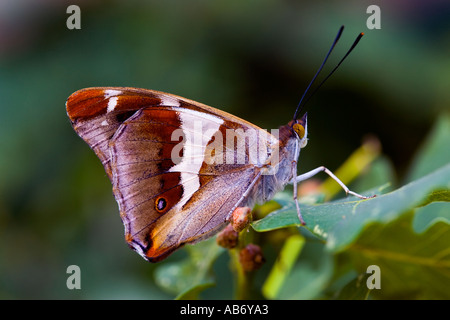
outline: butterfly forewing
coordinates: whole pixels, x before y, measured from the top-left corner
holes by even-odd
[[[73,127],[80,137],[84,139],[93,150],[102,162],[106,172],[112,181],[110,162],[109,141],[123,122],[141,108],[159,103],[159,99],[154,96],[141,94],[136,90],[126,90],[127,94],[120,88],[90,88],[77,91],[69,97],[66,103],[66,109]]]

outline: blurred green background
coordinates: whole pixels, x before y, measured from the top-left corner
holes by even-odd
[[[98,299],[113,298],[170,299],[175,295],[159,288],[153,279],[156,265],[148,263],[127,247],[123,238],[123,228],[110,183],[97,157],[72,129],[65,111],[65,101],[70,94],[79,89],[92,86],[131,86],[169,92],[225,110],[267,129],[275,128],[288,122],[304,90],[320,64],[341,25],[345,25],[344,33],[324,71],[331,70],[347,50],[360,31],[366,35],[349,58],[307,104],[309,143],[300,158],[300,172],[324,165],[334,171],[367,135],[377,136],[396,173],[396,183],[403,181],[414,156],[436,119],[450,109],[450,3],[446,1],[299,1],[252,0],[248,1],[122,1],[0,0],[0,298],[7,299]],[[215,266],[217,286],[205,292],[204,298],[231,298],[233,291],[227,255],[221,255]],[[73,263],[81,267],[83,290],[68,290],[66,268]],[[75,3],[81,7],[81,30],[68,30],[66,7]],[[381,30],[368,30],[366,9],[372,3],[381,7]],[[169,263],[186,256],[183,248],[167,259]]]

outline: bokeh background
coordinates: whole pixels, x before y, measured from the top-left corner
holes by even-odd
[[[0,299],[103,299],[110,298],[169,299],[175,296],[156,285],[154,275],[155,265],[146,262],[126,246],[123,237],[123,228],[108,178],[96,156],[72,129],[65,111],[65,101],[70,94],[79,89],[92,86],[133,86],[169,92],[225,110],[267,129],[278,127],[289,120],[303,92],[325,55],[340,26],[345,25],[344,33],[329,62],[322,77],[339,61],[360,31],[366,34],[349,58],[307,104],[309,142],[300,159],[300,172],[322,165],[335,170],[368,134],[377,137],[396,177],[394,183],[401,183],[414,156],[433,124],[450,106],[450,4],[447,0],[341,1],[248,0],[244,1],[124,1],[0,0]],[[231,298],[232,289],[227,255],[222,255],[216,264],[217,286],[207,291],[203,298]],[[80,266],[82,274],[82,290],[68,290],[66,268],[73,264]],[[381,7],[381,30],[368,30],[366,8],[373,3]],[[81,7],[81,30],[68,30],[66,9],[71,3]],[[186,255],[183,248],[166,260],[174,261]]]

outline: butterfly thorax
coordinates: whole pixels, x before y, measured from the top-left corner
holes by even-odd
[[[277,143],[272,146],[272,152],[265,166],[261,172],[261,183],[256,185],[255,192],[255,199],[257,203],[263,203],[268,200],[269,200],[278,192],[284,189],[285,185],[289,183],[292,180],[295,170],[293,170],[297,164],[298,159],[301,147],[305,146],[307,141],[306,132],[306,115],[300,120],[295,120],[284,126],[280,127],[279,132],[279,139]],[[296,124],[299,125],[304,129],[299,137],[298,127],[293,126]]]

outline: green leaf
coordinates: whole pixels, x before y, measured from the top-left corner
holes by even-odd
[[[214,281],[213,282],[207,283],[196,285],[188,289],[184,292],[183,292],[176,297],[175,300],[195,300],[199,298],[199,296],[204,290],[209,288],[215,285]]]
[[[425,231],[434,224],[440,221],[450,224],[450,203],[446,202],[434,202],[423,207],[416,209],[413,222],[413,230],[417,233],[421,233]]]
[[[332,299],[341,300],[367,300],[368,297],[371,290],[367,286],[367,280],[370,275],[366,273],[362,273],[352,280],[340,290],[338,294]]]
[[[337,213],[347,211],[355,206],[360,202],[354,197],[348,197],[348,198],[336,200],[331,202],[315,205],[305,205],[300,203],[300,208],[303,216],[306,222],[305,228],[308,229],[321,239],[325,240],[328,236],[328,232],[339,222],[346,217]],[[274,199],[283,207],[274,211],[265,217],[252,223],[252,226],[255,231],[264,232],[287,227],[300,226],[295,205],[292,199],[292,195],[287,193],[279,193]],[[364,193],[362,194],[368,196],[375,194],[380,194],[387,186],[383,186]]]
[[[439,190],[431,192],[428,197],[424,202],[422,205],[426,205],[433,202],[440,202],[438,201],[445,202],[449,202],[450,200],[450,190],[448,189],[442,189],[444,190]]]
[[[366,200],[362,200],[352,197],[323,204],[309,206],[301,205],[302,214],[306,222],[306,228],[327,242],[327,248],[332,251],[342,250],[352,242],[366,226],[374,222],[389,222],[401,216],[401,214],[433,200],[437,194],[444,194],[443,198],[447,198],[450,186],[450,163],[436,171],[395,191]],[[287,202],[283,197],[281,202],[282,208],[257,221],[253,222],[252,227],[257,231],[261,232],[290,226],[299,225],[297,214],[293,201]]]
[[[340,221],[329,233],[330,235],[327,240],[327,248],[334,251],[339,251],[352,242],[364,227],[373,222],[388,222],[400,217],[403,213],[420,205],[423,205],[424,201],[430,200],[429,196],[436,190],[450,189],[450,164],[422,178],[392,192],[375,198],[363,201],[359,201],[350,208],[347,208],[345,221]]]
[[[323,290],[325,289],[332,277],[334,267],[334,263],[332,254],[326,250],[322,243],[314,242],[308,242],[303,248],[300,257],[291,271],[280,290],[277,298],[282,299],[311,299],[319,297]]]
[[[177,295],[177,299],[192,299],[197,296],[205,289],[210,287],[215,284],[214,278],[211,272],[212,265],[216,259],[225,250],[216,244],[215,238],[210,239],[194,245],[185,246],[189,253],[189,257],[183,260],[172,263],[164,263],[155,270],[155,280],[156,284],[167,291]]]
[[[370,297],[386,299],[450,299],[450,252],[449,248],[450,240],[450,224],[441,221],[434,224],[423,233],[417,234],[412,228],[412,223],[414,212],[410,212],[387,224],[375,223],[367,227],[354,243],[349,246],[347,250],[339,254],[339,259],[346,260],[350,259],[358,272],[365,272],[369,265],[376,265],[380,267],[381,289],[372,289]]]

